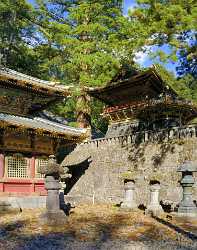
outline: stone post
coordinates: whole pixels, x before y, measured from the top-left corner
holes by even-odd
[[[154,216],[155,215],[156,215],[162,212],[163,212],[163,210],[160,204],[159,203],[159,195],[160,185],[158,184],[152,184],[154,185],[150,185],[150,203],[147,207],[146,213],[148,213],[152,212]]]
[[[52,225],[58,225],[66,223],[66,217],[65,213],[61,210],[60,209],[60,199],[59,192],[61,188],[60,179],[60,174],[64,174],[64,170],[59,164],[58,165],[54,156],[49,156],[49,161],[47,165],[40,168],[39,171],[41,174],[45,174],[45,187],[47,191],[46,206],[46,212],[42,218],[45,221],[43,222]]]
[[[192,164],[190,161],[186,161],[178,168],[177,172],[182,172],[182,179],[180,183],[183,189],[183,197],[179,205],[178,211],[178,215],[185,216],[197,216],[197,208],[193,201],[192,196],[192,188],[194,183],[194,179],[192,174],[193,172],[197,172],[197,167],[193,165]]]
[[[125,197],[123,203],[121,204],[121,208],[128,209],[133,209],[137,208],[137,207],[134,196],[135,194],[135,185],[134,181],[129,181],[125,182],[124,188],[125,192]]]

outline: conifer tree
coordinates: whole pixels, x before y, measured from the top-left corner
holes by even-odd
[[[37,34],[35,23],[33,22],[36,18],[35,13],[31,5],[25,0],[1,0],[0,3],[0,46],[1,64],[7,67],[26,73],[37,76],[38,70],[39,55],[33,49],[35,43],[38,39]]]
[[[143,44],[146,32],[141,32],[143,27],[134,25],[128,22],[128,18],[123,15],[122,11],[123,1],[119,0],[114,1],[110,0],[91,1],[89,0],[82,1],[72,0],[67,1],[59,0],[51,1],[39,1],[39,9],[41,10],[42,22],[49,27],[43,30],[43,34],[55,56],[50,61],[46,62],[46,67],[49,67],[53,73],[53,77],[60,79],[64,82],[74,84],[75,88],[76,96],[78,96],[76,105],[78,122],[83,126],[87,126],[87,122],[89,119],[90,110],[89,99],[83,90],[84,86],[103,86],[113,78],[119,71],[123,64],[132,64],[135,53]]]
[[[149,35],[149,39],[147,39],[147,46],[156,45],[160,47],[163,45],[168,45],[168,54],[163,50],[158,49],[156,55],[159,56],[162,61],[168,60],[172,62],[180,61],[179,66],[177,69],[178,74],[182,75],[186,73],[192,73],[196,74],[197,54],[196,43],[197,45],[197,2],[194,0],[160,0],[156,1],[150,0],[137,0],[137,7],[129,12],[131,20],[138,22],[143,25],[144,29],[148,30]]]

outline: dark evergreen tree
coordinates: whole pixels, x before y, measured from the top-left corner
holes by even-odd
[[[37,34],[37,28],[34,22],[36,19],[35,13],[31,5],[24,0],[2,0],[0,3],[0,46],[1,64],[5,66],[31,75],[35,75],[39,74],[39,66],[38,68],[39,60],[39,56],[34,49],[34,48],[38,42],[39,38]]]
[[[187,33],[183,35],[183,39],[185,39],[185,37],[188,37],[188,46],[184,48],[184,47],[180,49],[179,56],[180,63],[179,64],[177,68],[177,71],[179,76],[183,76],[187,74],[190,74],[192,77],[197,79],[197,31],[192,31],[188,32],[185,32]],[[182,39],[182,36],[179,38]]]
[[[84,1],[64,1],[54,0],[52,1],[39,1],[39,6],[42,23],[48,27],[43,30],[43,36],[48,42],[48,48],[56,51],[55,56],[45,63],[45,67],[48,67],[57,79],[61,79],[65,83],[74,85],[74,93],[76,102],[72,100],[70,102],[72,111],[74,106],[77,114],[78,121],[82,126],[86,126],[90,119],[88,118],[91,111],[88,98],[83,90],[84,86],[103,86],[115,76],[121,68],[123,64],[132,64],[135,53],[143,44],[146,32],[142,32],[143,28],[140,26],[134,26],[122,12],[123,1],[119,0],[115,1],[109,0],[92,1],[88,0]],[[66,108],[68,112],[69,105]]]
[[[131,20],[138,22],[148,31],[149,35],[145,43],[146,47],[153,46],[158,46],[155,56],[159,57],[161,61],[165,62],[178,63],[177,71],[178,77],[177,82],[174,78],[174,86],[182,96],[191,98],[197,101],[195,92],[197,88],[197,32],[197,2],[194,0],[183,1],[185,0],[160,0],[156,1],[150,0],[139,0],[137,1],[138,6],[129,13]],[[162,49],[158,49],[164,45],[168,45],[168,51],[166,52]]]

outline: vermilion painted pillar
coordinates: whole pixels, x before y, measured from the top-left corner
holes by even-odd
[[[35,192],[34,181],[33,179],[35,178],[35,157],[32,157],[30,160],[30,178],[32,179],[31,192]]]
[[[33,156],[30,160],[30,178],[35,178],[35,157]]]
[[[4,155],[2,154],[0,154],[0,178],[3,178],[4,176]]]
[[[4,155],[2,154],[0,154],[0,192],[3,192],[3,185],[4,185],[2,181],[1,183],[1,178],[5,177],[4,176],[4,166],[5,168],[4,159]]]

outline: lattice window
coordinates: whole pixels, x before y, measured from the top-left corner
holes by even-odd
[[[35,164],[35,178],[44,178],[44,174],[40,174],[38,171],[40,167],[45,166],[48,164],[48,159],[45,159],[37,158]]]
[[[29,160],[23,157],[19,157],[7,156],[5,159],[7,175],[7,177],[16,178],[28,178],[29,176]]]

